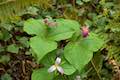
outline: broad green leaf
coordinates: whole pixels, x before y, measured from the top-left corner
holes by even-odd
[[[75,31],[72,31],[68,32],[64,32],[59,34],[51,35],[50,35],[49,39],[52,40],[58,41],[68,39],[71,37],[72,37],[72,36],[74,32]]]
[[[57,47],[57,43],[56,42],[45,39],[38,36],[36,36],[30,39],[30,45],[33,50],[36,54],[38,58],[38,62],[39,61],[48,53],[56,49]]]
[[[43,65],[48,68],[55,63],[56,56],[57,50],[58,49],[54,50],[48,54],[46,55],[45,56],[41,61],[41,64],[45,64]]]
[[[77,69],[78,69],[80,72],[83,67],[84,69],[84,67],[91,59],[93,55],[93,52],[98,50],[103,45],[103,41],[101,39],[97,38],[97,36],[95,34],[91,33],[90,34],[87,38],[80,39],[76,42],[72,42],[68,43],[64,50],[64,55],[65,57],[68,61],[70,63]]]
[[[24,27],[24,31],[25,31],[29,34],[42,35],[42,36],[45,35],[47,27],[46,26],[41,20],[30,19],[26,21],[25,20]]]
[[[50,26],[49,31],[48,38],[52,40],[58,41],[67,39],[71,38],[74,33],[79,33],[80,27],[79,23],[73,20],[61,19],[56,19],[57,26],[51,27]]]
[[[58,26],[62,27],[63,26],[68,29],[75,30],[75,31],[79,31],[80,30],[80,26],[81,26],[78,22],[74,20],[64,19],[56,19],[56,21],[58,24]]]
[[[90,33],[88,37],[86,38],[82,38],[84,39],[80,40],[81,43],[79,44],[85,46],[83,47],[92,51],[96,51],[102,47],[103,43],[104,43],[102,39],[99,39],[97,35],[93,33]]]
[[[41,68],[43,69],[38,69],[33,71],[32,76],[32,80],[52,80],[53,78],[53,74],[52,73],[48,73],[47,69],[45,68]]]
[[[72,75],[76,70],[72,65],[66,62],[65,63],[61,65],[64,70],[64,74],[68,75]]]
[[[19,48],[16,44],[12,44],[8,46],[7,47],[7,51],[13,53],[18,53],[19,49]]]
[[[68,61],[70,63],[77,69],[80,71],[84,68],[84,67],[91,59],[93,55],[92,51],[91,51],[87,49],[82,45],[81,45],[77,42],[70,42],[72,43],[67,43],[69,44],[65,47],[64,54],[65,57]]]

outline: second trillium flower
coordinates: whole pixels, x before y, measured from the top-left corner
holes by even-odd
[[[61,62],[61,58],[57,57],[54,65],[51,66],[48,70],[48,72],[52,72],[56,70],[62,74],[64,74],[64,72],[63,68],[59,66]]]
[[[89,34],[89,30],[88,26],[83,26],[82,29],[82,33],[83,37],[87,37]]]

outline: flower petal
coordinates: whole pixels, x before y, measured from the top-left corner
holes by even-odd
[[[49,74],[50,73],[56,70],[56,69],[55,65],[52,65],[48,70]]]
[[[57,26],[57,23],[55,22],[50,22],[49,21],[48,26],[53,27],[53,26]]]
[[[82,33],[83,37],[87,37],[89,34],[89,30],[88,26],[83,26],[82,29]]]
[[[61,74],[64,74],[64,71],[62,67],[58,66],[57,69]]]
[[[57,57],[55,63],[56,64],[60,64],[61,62],[61,58]]]
[[[75,80],[81,80],[81,77],[78,75],[77,75]]]

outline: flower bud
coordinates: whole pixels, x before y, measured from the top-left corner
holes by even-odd
[[[83,26],[82,29],[82,33],[83,37],[87,37],[89,34],[89,28],[87,26]]]

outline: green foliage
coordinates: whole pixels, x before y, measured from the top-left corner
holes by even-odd
[[[76,0],[76,2],[78,5],[82,5],[84,3],[80,0]]]
[[[83,5],[85,3],[83,2],[88,2],[92,0],[76,0],[76,3],[79,5]]]
[[[72,75],[76,70],[72,65],[66,62],[65,63],[61,65],[64,70],[64,74],[68,75]]]
[[[76,42],[74,42],[68,43],[68,44],[65,48],[65,50],[64,55],[67,60],[73,65],[74,65],[74,67],[80,71],[82,70],[87,63],[91,60],[93,55],[93,51],[96,51],[102,46],[103,42],[99,39],[96,37],[92,38],[94,37],[90,37],[93,35],[88,35],[90,36],[84,39],[81,39]]]
[[[56,49],[57,47],[57,43],[53,41],[42,38],[38,36],[31,38],[30,41],[30,45],[31,47],[34,51],[36,53],[38,62],[48,53]]]
[[[80,43],[76,42],[74,43],[69,43],[65,48],[65,50],[64,55],[67,60],[77,69],[80,71],[82,70],[85,65],[89,62],[92,57],[92,55],[93,55],[91,51],[86,50],[86,48],[82,47],[83,46],[78,44]]]
[[[50,0],[42,1],[44,0],[25,0],[27,1],[21,0],[5,0],[3,1],[4,0],[0,1],[0,20],[3,22],[9,20],[7,19],[12,19],[10,20],[17,18],[15,17],[22,14],[22,11],[24,11],[24,9],[31,5],[36,5],[41,6],[39,7],[46,9],[44,8],[49,8],[50,7],[49,2],[50,4]]]
[[[18,53],[19,49],[18,46],[14,45],[16,44],[10,44],[12,45],[7,46],[7,51],[13,53]]]
[[[36,54],[38,58],[38,63],[40,59],[41,60],[44,55],[45,57],[45,55],[53,50],[55,50],[57,47],[57,43],[54,41],[59,41],[71,38],[74,33],[80,34],[79,33],[79,29],[80,25],[75,21],[69,20],[60,19],[56,19],[57,26],[53,27],[48,27],[47,29],[47,27],[42,21],[44,20],[38,20],[30,19],[26,21],[24,25],[24,31],[25,31],[29,34],[36,34],[37,36],[30,39],[30,44],[32,48]]]
[[[6,69],[9,64],[7,64],[16,61],[21,61],[21,55],[29,56],[31,61],[30,65],[34,66],[34,62],[35,63],[42,65],[41,69],[34,69],[31,78],[33,80],[77,80],[76,76],[80,76],[82,80],[99,80],[97,79],[104,80],[110,80],[115,75],[112,70],[108,61],[113,58],[118,63],[120,63],[120,34],[120,6],[120,0],[44,0],[46,1],[40,0],[0,0],[0,20],[7,23],[0,23],[0,66],[3,65],[0,71],[4,70],[5,66],[5,72],[11,72],[12,68]],[[62,61],[58,66],[62,67],[64,71],[63,75],[59,74],[57,68],[53,73],[49,73],[48,70],[51,66],[55,64],[55,60],[58,56]],[[89,34],[87,37],[83,37],[81,28],[88,25],[89,29]],[[11,79],[10,75],[14,75],[14,73],[9,74],[5,75],[7,74],[1,76],[3,80],[8,78],[8,80]],[[48,19],[48,23],[45,23],[45,17],[49,18]],[[25,61],[25,68],[27,71],[27,66]],[[10,22],[6,22],[9,18]],[[54,19],[50,18],[49,16],[53,17]],[[16,52],[18,54],[12,54]],[[24,78],[24,74],[21,74]],[[33,6],[28,7],[32,4]],[[31,59],[31,54],[32,56],[33,59]],[[15,59],[13,58],[15,55]],[[40,7],[37,6],[40,5]],[[52,27],[51,25],[52,22]]]
[[[9,40],[12,36],[9,32],[10,31],[5,30],[7,29],[2,28],[1,33],[1,38],[0,39],[5,41]]]
[[[0,79],[3,80],[12,80],[12,79],[10,75],[6,73],[7,74],[2,75]]]
[[[4,64],[9,62],[10,60],[10,56],[4,55],[2,56],[0,56],[0,63],[4,63]]]
[[[34,70],[32,76],[32,80],[42,80],[40,79],[45,80],[52,80],[53,76],[53,74],[50,74],[46,71],[48,70],[44,68],[42,69]]]
[[[24,31],[25,31],[29,34],[42,35],[44,36],[46,32],[47,26],[46,28],[46,24],[45,26],[42,21],[31,19],[27,20],[24,24]]]
[[[104,42],[100,39],[99,39],[97,35],[93,33],[89,33],[91,34],[86,38],[82,40],[79,41],[81,42],[80,45],[84,45],[85,49],[89,49],[90,51],[94,51],[94,52],[99,50],[101,46],[102,46]]]
[[[21,43],[23,47],[25,47],[29,48],[29,45],[28,38],[24,37],[22,37],[18,39],[20,43]]]
[[[56,27],[50,28],[48,36],[49,39],[57,41],[64,40],[71,38],[74,33],[77,34],[75,33],[79,34],[79,30],[80,26],[78,22],[71,20],[57,19],[56,18],[57,26]]]
[[[28,19],[30,20],[25,21],[24,26],[24,31],[25,31],[30,35],[36,34],[31,38],[30,39],[30,45],[32,49],[34,52],[33,54],[37,56],[35,57],[38,63],[41,63],[41,60],[45,59],[43,64],[46,64],[46,60],[49,58],[43,59],[45,58],[45,56],[51,57],[53,60],[52,56],[48,56],[52,51],[57,50],[57,47],[61,40],[67,40],[70,42],[65,46],[64,51],[64,55],[62,59],[63,60],[64,60],[62,64],[61,65],[64,70],[64,74],[68,75],[72,75],[73,73],[77,71],[81,72],[81,71],[90,60],[92,59],[93,53],[94,52],[101,48],[102,44],[103,46],[103,41],[97,37],[94,33],[89,33],[88,37],[85,38],[81,36],[84,34],[81,34],[80,25],[77,21],[65,19],[58,19],[48,20],[48,23],[50,20],[53,21],[49,23],[56,23],[56,25],[51,26],[46,24],[44,21],[44,19],[38,20],[32,19]],[[36,70],[36,72],[33,72],[32,79],[35,80],[36,80],[36,75],[38,75],[38,71],[40,70]],[[40,71],[39,76],[41,76],[43,79],[47,77],[41,72]],[[49,62],[48,65],[53,63]],[[52,54],[55,56],[56,54],[57,53]],[[48,66],[45,67],[48,68]],[[59,56],[61,53],[60,51],[60,53]],[[46,71],[45,73],[47,73]],[[50,80],[49,78],[48,80]]]

